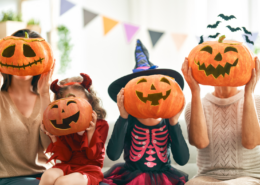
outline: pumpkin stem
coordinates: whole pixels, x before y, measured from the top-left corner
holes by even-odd
[[[226,38],[225,35],[221,35],[223,36],[220,36],[218,41],[219,43],[223,43],[223,40]]]
[[[29,38],[29,36],[27,32],[25,32],[25,38]]]

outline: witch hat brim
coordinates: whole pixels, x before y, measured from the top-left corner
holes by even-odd
[[[113,101],[117,102],[117,95],[122,88],[131,80],[137,77],[143,76],[147,76],[159,74],[168,76],[174,78],[181,88],[182,90],[184,87],[184,80],[181,74],[178,72],[171,69],[151,69],[147,70],[130,74],[122,77],[118,79],[111,83],[109,87],[108,86],[108,91],[109,95]]]

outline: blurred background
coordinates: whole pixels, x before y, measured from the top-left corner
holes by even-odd
[[[235,25],[244,26],[253,33],[251,39],[255,42],[255,46],[248,46],[256,56],[260,51],[260,40],[259,36],[260,26],[260,0],[0,0],[0,39],[11,34],[17,30],[28,27],[40,33],[52,46],[56,60],[56,65],[53,80],[59,78],[60,80],[68,77],[77,76],[82,72],[89,74],[93,81],[93,85],[99,96],[103,101],[103,105],[108,114],[107,121],[112,123],[116,120],[119,114],[116,104],[108,96],[107,89],[110,83],[122,76],[132,73],[135,63],[134,52],[136,39],[141,39],[143,43],[147,48],[150,53],[150,61],[162,68],[171,68],[181,72],[181,67],[182,63],[193,47],[197,45],[201,35],[216,34],[215,30],[207,28],[207,24],[213,24],[219,19],[218,15],[222,13],[226,15],[234,15],[237,19],[233,20],[232,27]],[[243,42],[244,39],[242,31],[229,36]],[[185,84],[184,91],[187,103],[191,97],[189,87]],[[209,86],[203,86],[201,96],[213,91],[213,88]],[[260,86],[258,83],[255,94],[260,94]],[[224,29],[220,28],[217,32],[224,33]],[[182,113],[181,119],[185,118]]]

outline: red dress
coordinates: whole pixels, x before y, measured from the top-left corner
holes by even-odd
[[[105,142],[107,137],[109,125],[105,120],[97,120],[96,129],[92,137],[91,141],[89,145],[88,144],[87,131],[81,136],[76,133],[64,136],[58,137],[56,142],[49,145],[47,149],[46,153],[50,152],[53,153],[52,157],[48,161],[54,160],[56,164],[52,168],[58,168],[64,171],[64,175],[72,174],[70,173],[78,172],[88,177],[88,185],[98,185],[103,179],[103,174],[101,170],[103,166],[103,162],[105,155]]]

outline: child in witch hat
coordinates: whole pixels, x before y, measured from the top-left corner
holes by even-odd
[[[113,133],[107,147],[107,154],[110,159],[114,161],[119,158],[123,150],[125,163],[120,163],[113,166],[110,170],[105,173],[103,182],[110,184],[134,185],[138,184],[157,185],[180,185],[185,184],[188,179],[188,175],[172,167],[170,159],[170,151],[172,151],[174,160],[180,165],[185,165],[189,159],[189,151],[186,143],[183,137],[179,123],[177,121],[183,109],[176,115],[168,119],[155,119],[151,118],[143,119],[136,118],[126,112],[124,105],[124,87],[129,81],[137,77],[153,75],[165,75],[174,78],[181,88],[183,90],[184,82],[183,77],[176,71],[169,69],[159,69],[149,61],[149,55],[147,50],[143,45],[138,39],[135,53],[136,59],[136,65],[133,71],[135,73],[124,76],[115,81],[109,86],[108,91],[111,98],[117,103],[120,113],[120,115],[114,127]]]

